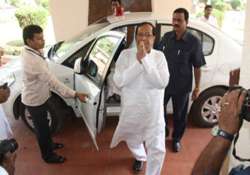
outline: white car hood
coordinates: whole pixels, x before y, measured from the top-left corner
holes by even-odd
[[[9,60],[10,61],[1,67],[0,68],[0,80],[4,77],[10,74],[11,74],[15,73],[14,74],[19,71],[20,71],[21,67],[21,61],[20,57],[16,57],[18,58],[13,58]]]

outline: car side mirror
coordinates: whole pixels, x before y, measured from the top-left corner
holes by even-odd
[[[80,72],[81,74],[81,58],[77,58],[74,65],[74,72],[79,74]]]
[[[96,76],[98,72],[98,68],[96,64],[96,63],[91,60],[90,61],[88,65],[87,72],[90,76],[95,77],[96,77]]]

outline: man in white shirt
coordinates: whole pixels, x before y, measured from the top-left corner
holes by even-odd
[[[7,171],[1,166],[0,167],[0,175],[9,175]]]
[[[0,105],[0,140],[2,140],[10,138],[14,135],[13,134],[8,121],[1,105],[1,104]],[[4,102],[8,99],[10,92],[9,88],[6,88],[0,87],[0,104],[1,103],[5,103]]]
[[[13,136],[12,131],[10,127],[6,117],[3,110],[2,109],[1,103],[4,103],[8,98],[10,94],[10,89],[7,87],[1,86],[0,89],[0,141],[10,138]],[[16,154],[14,153],[8,153],[4,156],[0,154],[0,175],[14,175],[15,167],[15,162]]]
[[[168,67],[165,56],[162,52],[153,49],[153,45],[155,38],[155,27],[150,23],[143,23],[138,25],[136,32],[136,38],[137,48],[125,49],[120,55],[116,63],[114,77],[114,81],[117,87],[121,89],[121,111],[118,125],[115,131],[111,144],[111,148],[115,147],[120,141],[126,141],[127,144],[135,159],[133,166],[133,170],[137,172],[142,170],[143,161],[147,161],[146,171],[146,175],[160,175],[161,170],[164,162],[165,152],[165,125],[163,113],[163,108],[164,90],[168,83],[169,79],[169,74]],[[144,142],[147,149],[147,155],[144,146]]]
[[[50,163],[63,163],[66,159],[62,156],[57,155],[54,151],[54,149],[61,148],[64,146],[58,143],[53,143],[50,133],[49,127],[47,119],[47,114],[48,106],[47,102],[50,96],[50,88],[55,90],[65,97],[78,98],[80,101],[85,102],[87,95],[83,93],[79,93],[69,88],[59,81],[50,71],[47,64],[42,52],[44,45],[43,31],[41,27],[37,25],[28,25],[23,30],[23,38],[25,45],[22,54],[23,78],[22,101],[26,106],[32,117],[32,119],[35,129],[38,142],[42,156],[45,162]]]
[[[0,140],[4,140],[5,139],[10,138],[14,135],[13,134],[8,121],[1,105],[1,103],[4,103],[8,98],[10,94],[10,90],[7,86],[5,87],[1,86],[0,89]],[[0,67],[1,65],[1,60],[4,53],[3,47],[2,49],[0,46]]]
[[[204,9],[204,16],[203,16],[199,19],[207,23],[216,27],[218,26],[218,25],[217,21],[215,17],[211,15],[212,13],[213,8],[212,5],[206,5]]]

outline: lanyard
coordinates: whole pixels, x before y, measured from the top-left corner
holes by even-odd
[[[43,55],[39,54],[36,52],[28,48],[24,48],[28,51],[31,52],[36,55],[40,57],[45,60],[46,59]]]

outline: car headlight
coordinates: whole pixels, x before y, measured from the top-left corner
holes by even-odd
[[[16,80],[15,77],[14,73],[9,73],[11,74],[8,74],[0,78],[0,85],[3,85],[4,83],[8,83],[9,88],[15,81]]]

